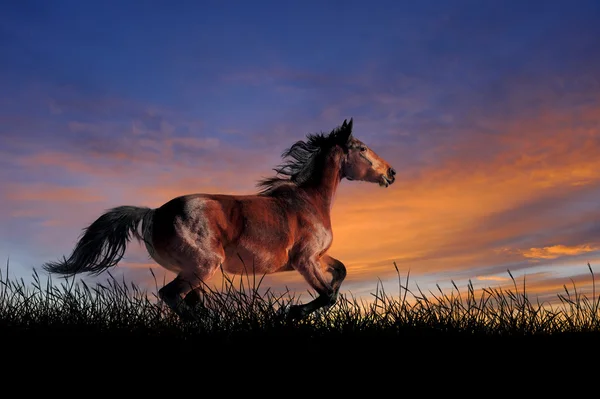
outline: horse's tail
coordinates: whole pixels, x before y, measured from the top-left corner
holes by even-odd
[[[154,209],[145,207],[127,206],[120,206],[108,210],[85,229],[69,258],[63,257],[63,261],[48,262],[43,265],[43,269],[51,273],[70,275],[86,272],[96,275],[109,268],[116,266],[123,256],[127,245],[133,236],[140,241],[144,240],[143,236],[145,231],[151,227],[154,213]],[[140,222],[142,222],[141,235],[137,229]]]

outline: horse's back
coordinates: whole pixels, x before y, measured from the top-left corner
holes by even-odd
[[[210,233],[215,238],[225,241],[234,239],[242,219],[242,209],[239,197],[230,195],[206,194],[190,194],[171,199],[156,210],[153,222],[156,234],[152,237],[158,240],[169,238],[187,231]]]

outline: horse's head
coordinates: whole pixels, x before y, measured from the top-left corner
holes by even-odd
[[[383,187],[387,187],[395,181],[396,172],[394,168],[361,141],[353,137],[352,132],[352,127],[353,121],[351,118],[349,124],[345,119],[342,125],[340,131],[344,141],[345,153],[342,164],[342,176],[350,180],[357,180],[376,183]]]

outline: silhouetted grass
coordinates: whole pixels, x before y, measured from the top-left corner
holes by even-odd
[[[8,263],[6,275],[0,274],[0,326],[3,333],[13,336],[62,337],[112,337],[167,338],[174,341],[194,341],[210,337],[212,342],[233,342],[237,339],[252,339],[254,343],[272,341],[279,338],[300,340],[373,339],[393,339],[410,336],[444,337],[457,336],[505,337],[510,336],[547,336],[565,334],[600,333],[599,311],[600,300],[596,295],[594,281],[591,299],[574,289],[558,294],[560,305],[552,307],[532,302],[523,287],[513,278],[513,289],[486,288],[478,294],[470,281],[464,293],[455,285],[451,292],[413,292],[407,288],[409,276],[402,280],[398,272],[399,294],[389,296],[379,284],[376,288],[371,301],[362,301],[347,295],[341,295],[336,305],[326,310],[319,311],[301,321],[288,321],[283,310],[298,300],[293,294],[276,295],[260,286],[262,281],[251,277],[239,278],[237,283],[226,275],[221,290],[203,288],[196,310],[197,321],[183,322],[157,300],[154,292],[150,294],[125,281],[118,281],[110,275],[106,283],[92,287],[71,279],[55,285],[49,277],[44,284],[35,271],[33,285],[26,285],[23,280],[11,281],[8,277]],[[592,279],[594,274],[588,263]]]

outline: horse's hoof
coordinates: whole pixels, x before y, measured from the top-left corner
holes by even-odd
[[[301,319],[306,315],[304,309],[300,306],[296,305],[294,306],[290,306],[288,310],[286,315],[288,320],[297,320]]]
[[[291,306],[288,304],[280,306],[275,313],[276,317],[280,318],[283,317],[287,317],[289,313]]]

